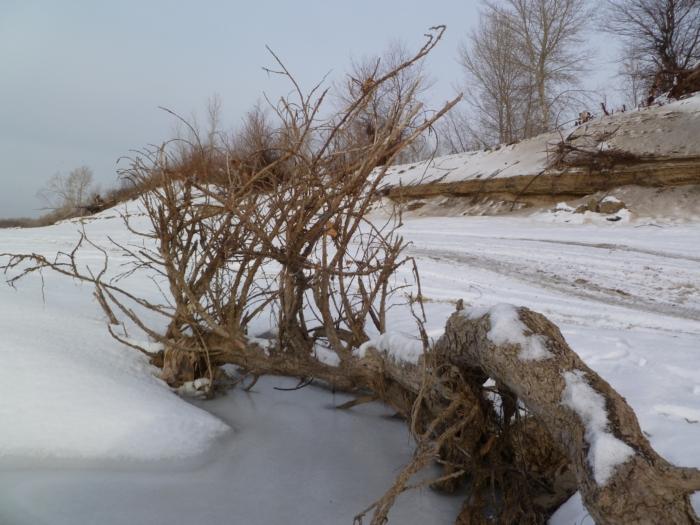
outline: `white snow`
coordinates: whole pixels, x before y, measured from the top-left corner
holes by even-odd
[[[700,408],[693,408],[671,404],[657,404],[659,405],[654,405],[653,410],[661,415],[682,419],[691,424],[696,424],[700,423]]]
[[[700,425],[654,410],[655,405],[671,405],[698,410],[698,395],[693,392],[700,384],[698,353],[700,328],[700,215],[687,216],[684,220],[665,221],[659,207],[653,220],[639,215],[628,223],[593,222],[584,224],[544,222],[539,216],[463,217],[404,217],[403,236],[412,243],[408,253],[418,260],[429,323],[427,327],[430,336],[439,336],[445,319],[454,311],[455,300],[462,299],[468,304],[486,308],[501,302],[522,305],[544,314],[556,324],[573,350],[630,403],[656,451],[674,464],[700,468]],[[577,520],[550,519],[551,525],[594,524],[580,500],[570,506],[578,508]],[[410,331],[412,322],[397,315],[391,318],[388,326]]]
[[[691,504],[696,514],[700,515],[700,491],[693,493],[690,498]]]
[[[311,387],[293,393],[273,391],[271,385],[294,386],[297,381],[264,377],[249,395],[237,389],[224,398],[189,405],[153,375],[144,355],[115,343],[106,332],[103,316],[87,287],[46,273],[43,302],[40,276],[31,276],[15,290],[0,285],[0,469],[0,522],[16,525],[87,523],[178,523],[204,519],[225,524],[234,516],[243,523],[260,524],[295,519],[307,523],[352,522],[352,516],[380,496],[401,466],[411,459],[412,445],[404,423],[387,419],[388,410],[373,404],[342,412],[322,409],[348,400]],[[686,421],[698,409],[700,316],[700,221],[697,217],[676,223],[636,216],[626,222],[557,223],[538,216],[406,218],[401,230],[420,269],[428,321],[426,328],[431,338],[439,337],[457,299],[480,308],[507,302],[540,311],[558,325],[571,347],[630,403],[656,451],[676,465],[700,467],[699,424]],[[0,230],[0,251],[54,253],[72,248],[80,222],[72,220],[50,228]],[[452,524],[463,500],[439,496],[428,490],[409,493],[390,516],[396,523]],[[401,336],[384,348],[413,348],[412,363],[422,354],[413,319],[398,307],[389,311],[388,327]],[[84,221],[90,238],[133,242],[114,209]],[[593,523],[579,499],[573,498],[551,519],[550,524]],[[134,277],[128,285],[153,300],[160,300],[152,281]],[[269,317],[259,319],[249,332],[260,335],[271,330]],[[81,261],[98,265],[99,253],[88,249]],[[115,266],[124,262],[115,251],[109,251]],[[129,330],[134,341],[146,339]],[[559,519],[563,510],[573,519]]]
[[[688,98],[658,107],[646,108],[594,119],[575,129],[564,130],[564,134],[574,145],[594,150],[613,149],[643,156],[651,154],[674,158],[700,157],[700,143],[697,139],[700,134],[700,93]],[[490,150],[475,151],[445,156],[418,163],[394,166],[387,171],[386,184],[390,186],[411,185],[440,182],[453,182],[534,175],[544,171],[553,157],[547,153],[554,150],[553,145],[561,141],[562,135],[558,132],[541,135],[512,145],[502,145]]]
[[[340,359],[336,353],[328,348],[324,347],[317,343],[314,349],[316,359],[322,363],[331,366],[338,366],[340,363]]]
[[[533,361],[545,359],[552,355],[546,348],[546,337],[539,335],[527,334],[528,330],[519,317],[517,309],[514,305],[501,303],[489,308],[471,308],[464,310],[464,314],[470,319],[479,319],[488,313],[491,327],[486,337],[496,345],[512,344],[520,346],[519,358],[524,361]]]
[[[19,465],[34,462],[37,458],[64,459],[154,460],[193,456],[207,450],[215,440],[229,430],[228,426],[212,415],[182,401],[154,376],[155,370],[139,352],[126,348],[105,336],[105,328],[99,308],[93,301],[90,288],[46,273],[46,302],[42,303],[40,283],[28,281],[17,291],[0,286],[0,405],[0,457]]]
[[[574,209],[570,207],[561,207],[558,205],[554,210],[540,211],[533,214],[532,218],[536,220],[544,222],[559,223],[582,225],[586,224],[605,225],[611,225],[628,224],[632,222],[633,216],[629,209],[625,208],[621,209],[611,216],[611,215],[588,211],[581,213],[575,213]]]
[[[198,378],[193,381],[188,381],[184,383],[176,390],[178,394],[185,397],[200,398],[206,397],[207,390],[211,382],[208,378]]]
[[[395,332],[388,332],[377,336],[364,343],[354,352],[357,357],[363,358],[369,348],[374,348],[387,356],[397,362],[404,362],[417,364],[424,353],[423,343],[420,339],[405,333]]]
[[[614,472],[616,467],[623,463],[635,454],[633,449],[617,438],[610,432],[604,397],[593,389],[586,381],[582,371],[567,371],[563,375],[566,385],[562,395],[562,404],[574,410],[581,419],[586,429],[585,438],[589,445],[588,459],[593,471],[595,481],[600,486],[605,485]]]

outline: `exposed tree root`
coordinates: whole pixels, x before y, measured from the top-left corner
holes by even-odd
[[[599,525],[625,523],[698,523],[687,496],[700,488],[700,475],[697,470],[673,467],[652,449],[627,402],[571,350],[555,325],[541,315],[521,307],[517,315],[534,337],[540,335],[548,353],[545,359],[522,360],[520,344],[493,344],[488,335],[491,328],[490,313],[473,320],[459,311],[448,319],[445,334],[417,364],[398,361],[373,348],[362,359],[347,360],[340,369],[319,362],[308,353],[301,356],[244,344],[233,345],[213,335],[207,341],[214,364],[234,363],[253,375],[274,374],[321,380],[336,389],[360,393],[345,408],[377,397],[396,409],[408,422],[418,444],[413,461],[405,467],[387,493],[355,519],[359,524],[366,513],[373,511],[372,524],[384,523],[397,496],[410,487],[413,475],[435,460],[444,466],[444,474],[432,484],[441,490],[456,491],[465,481],[468,498],[456,523],[542,523],[577,489],[581,491],[586,507]],[[605,435],[620,447],[629,447],[630,455],[612,466],[608,477],[603,482],[594,455],[598,436],[591,429],[591,421],[566,402],[567,377],[604,400]],[[487,386],[490,377],[496,386]]]

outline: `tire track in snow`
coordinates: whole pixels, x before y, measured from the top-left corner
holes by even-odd
[[[446,250],[428,249],[418,248],[411,246],[408,251],[412,255],[445,263],[455,263],[479,268],[522,281],[540,288],[548,289],[601,303],[640,311],[696,321],[700,321],[700,310],[695,308],[655,302],[643,297],[636,296],[620,290],[599,285],[588,281],[582,282],[548,271],[537,269],[491,257]]]
[[[507,240],[557,244],[563,245],[592,248],[616,251],[620,251],[636,253],[671,259],[678,259],[700,263],[700,257],[696,257],[675,253],[632,247],[627,245],[610,243],[591,243],[575,241],[569,241],[546,239],[507,237],[495,237],[499,240]]]

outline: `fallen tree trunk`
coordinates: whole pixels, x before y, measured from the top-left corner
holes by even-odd
[[[489,313],[479,317],[455,314],[448,320],[445,333],[436,346],[438,351],[452,362],[473,366],[477,364],[486,374],[507,386],[545,428],[554,441],[563,446],[574,471],[585,505],[598,525],[629,523],[661,523],[690,524],[699,522],[689,502],[689,495],[700,489],[700,471],[673,466],[655,452],[642,432],[634,412],[624,399],[604,380],[584,364],[577,354],[570,349],[557,327],[540,314],[521,307],[516,313],[528,332],[525,346],[535,341],[542,343],[546,352],[533,360],[522,343],[494,344],[493,321]]]
[[[436,486],[453,491],[465,477],[469,477],[468,496],[458,524],[488,522],[484,516],[495,510],[498,523],[541,523],[577,489],[581,491],[584,503],[598,525],[626,523],[660,523],[689,524],[698,522],[689,501],[689,494],[700,489],[700,475],[697,470],[675,467],[659,456],[651,447],[627,402],[570,349],[557,327],[541,315],[526,309],[500,306],[490,311],[455,312],[447,322],[445,333],[418,362],[403,361],[388,349],[371,348],[339,367],[321,363],[312,355],[292,354],[210,336],[207,343],[213,364],[233,363],[252,375],[275,374],[318,379],[340,390],[359,392],[369,391],[405,416],[419,443],[415,460],[397,479],[396,485],[372,507],[376,510],[372,523],[382,523],[396,496],[407,487],[413,471],[434,459],[445,465],[445,478]]]

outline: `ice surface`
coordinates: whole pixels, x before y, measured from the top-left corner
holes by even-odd
[[[613,435],[609,430],[609,424],[604,397],[593,389],[586,381],[583,372],[577,370],[563,373],[566,385],[562,395],[562,403],[576,412],[581,419],[586,429],[585,438],[589,445],[588,460],[593,470],[594,478],[597,484],[601,486],[605,485],[614,472],[615,468],[626,461],[635,454],[633,449]]]
[[[78,463],[67,469],[46,469],[38,458],[27,468],[3,473],[0,477],[0,523],[4,525],[120,525],[127,523],[155,525],[211,524],[271,525],[284,523],[317,525],[351,524],[354,516],[368,506],[389,488],[400,468],[410,461],[414,446],[403,421],[390,417],[394,411],[375,403],[344,410],[333,408],[353,398],[311,386],[292,392],[276,391],[273,387],[292,388],[298,380],[287,378],[263,377],[249,394],[237,389],[216,400],[196,402],[198,406],[211,412],[234,429],[203,456],[187,461],[170,462],[136,468],[118,465],[81,468]],[[438,495],[428,488],[402,495],[390,514],[391,524],[444,525],[453,523],[463,498]],[[440,475],[436,468],[425,474]]]

